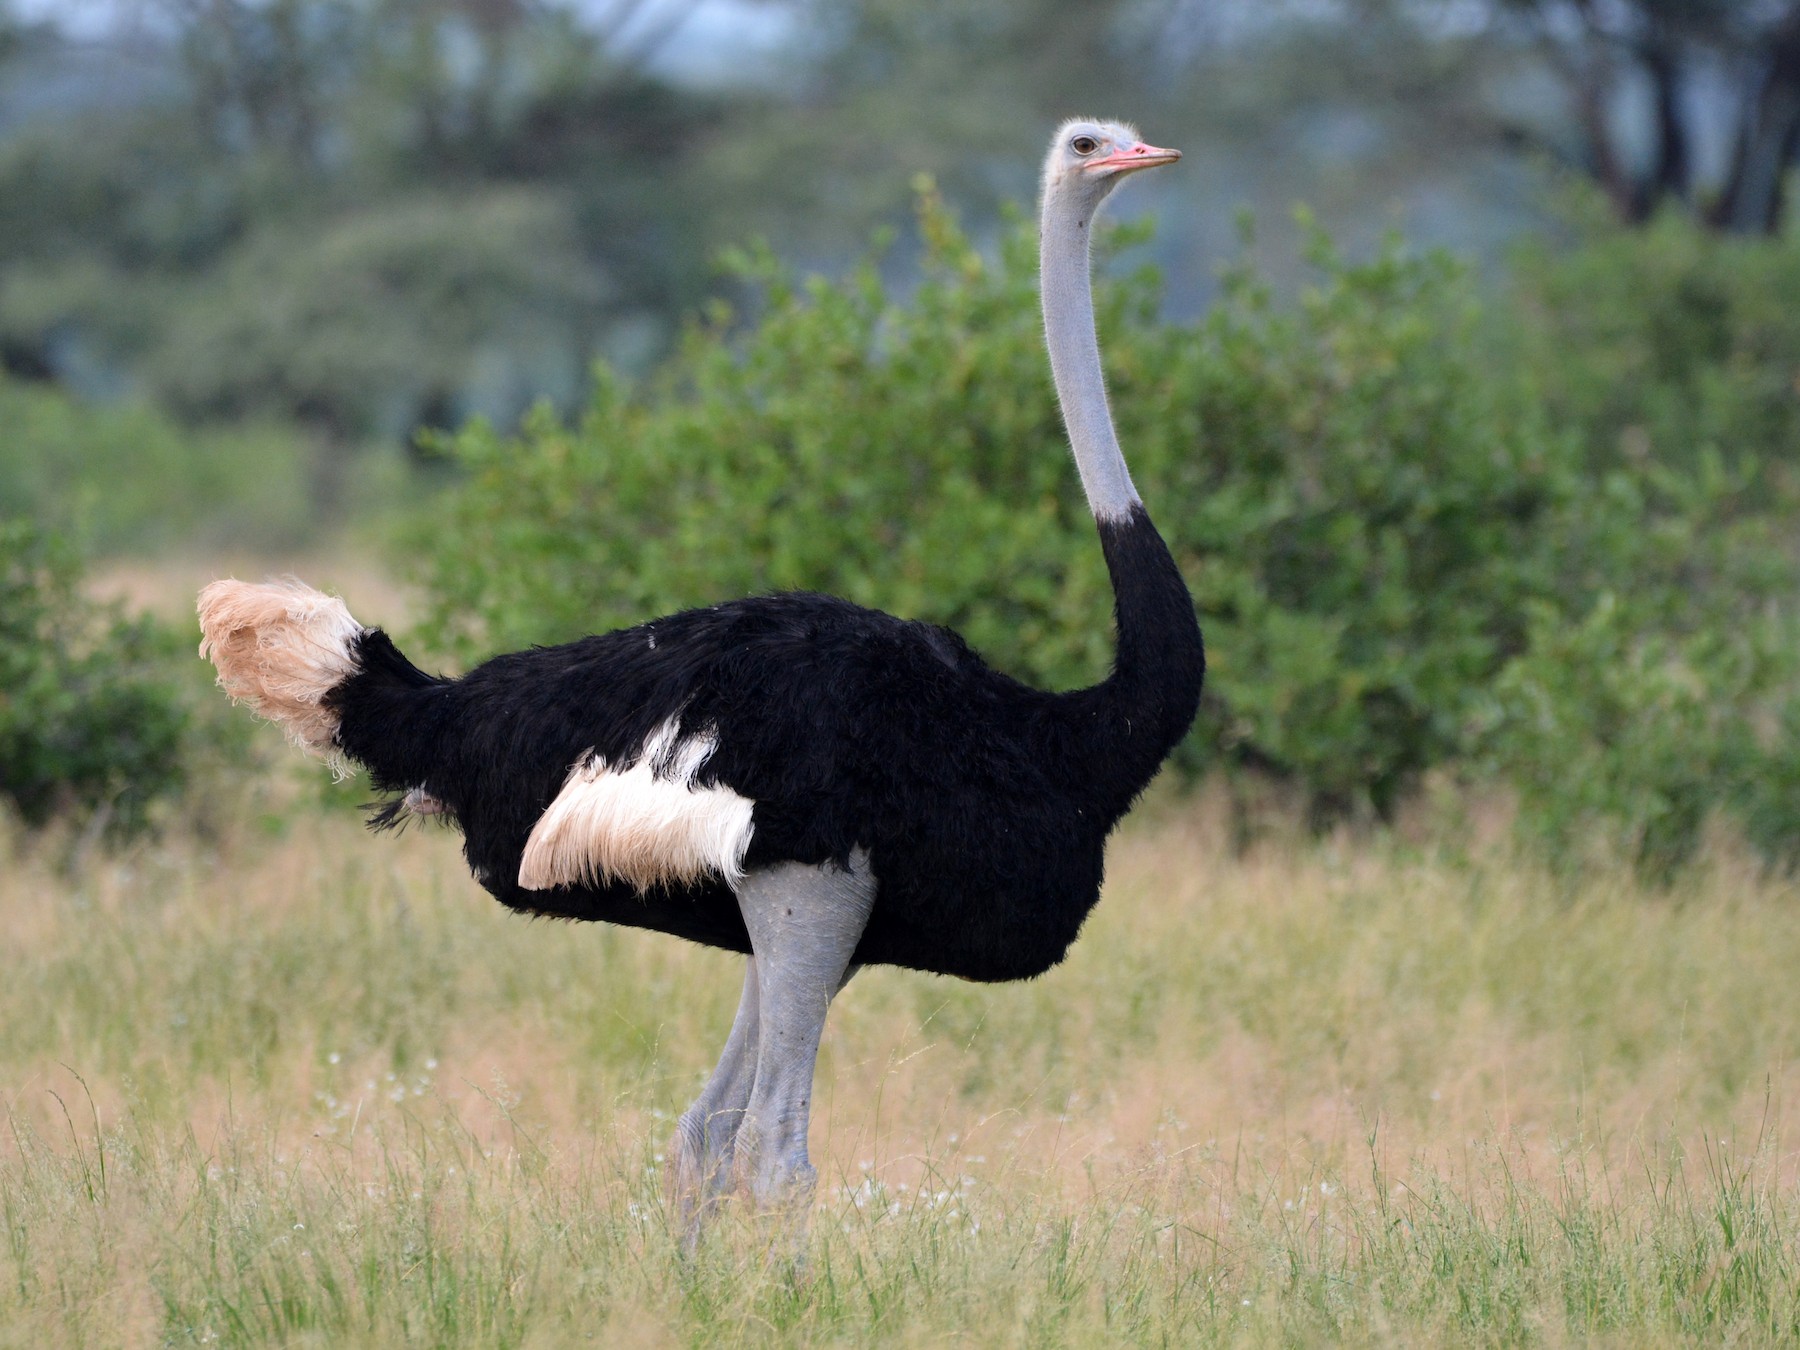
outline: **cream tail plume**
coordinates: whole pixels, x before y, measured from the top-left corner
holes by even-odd
[[[226,579],[209,584],[199,595],[198,614],[203,637],[198,652],[216,666],[219,684],[233,700],[280,724],[293,744],[330,762],[341,777],[347,770],[337,740],[339,715],[324,703],[329,692],[357,672],[355,645],[365,631],[340,600],[290,578],[282,582],[258,584]]]

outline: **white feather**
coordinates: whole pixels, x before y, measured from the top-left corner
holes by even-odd
[[[615,769],[592,752],[574,766],[563,788],[532,830],[521,860],[518,885],[528,890],[623,881],[644,892],[660,884],[691,883],[714,873],[733,883],[743,879],[743,859],[753,832],[753,802],[726,787],[694,787],[694,777],[716,749],[716,737],[709,732],[679,739],[677,718],[670,718],[652,733],[629,768]]]

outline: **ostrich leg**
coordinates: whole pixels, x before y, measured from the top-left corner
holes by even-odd
[[[713,1073],[697,1099],[680,1117],[671,1149],[667,1175],[670,1208],[683,1244],[691,1248],[696,1241],[708,1207],[728,1187],[733,1143],[750,1096],[756,1063],[759,1020],[757,962],[753,955],[747,961],[743,991],[727,1043]]]
[[[759,1021],[754,1079],[733,1150],[734,1177],[760,1209],[783,1209],[800,1218],[812,1199],[817,1175],[807,1155],[807,1135],[817,1051],[830,1002],[852,973],[851,958],[872,911],[876,888],[865,851],[857,850],[847,867],[783,864],[753,872],[737,889],[755,956]]]

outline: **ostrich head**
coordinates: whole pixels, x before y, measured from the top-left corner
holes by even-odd
[[[1088,209],[1098,205],[1119,181],[1132,172],[1174,162],[1180,158],[1180,151],[1147,145],[1132,126],[1115,122],[1077,118],[1064,123],[1053,138],[1044,166],[1043,183],[1045,199],[1071,200]]]

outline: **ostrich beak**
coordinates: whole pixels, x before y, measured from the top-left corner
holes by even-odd
[[[1088,162],[1088,170],[1098,172],[1127,173],[1175,162],[1181,158],[1181,152],[1175,149],[1155,147],[1140,141],[1103,158]]]

